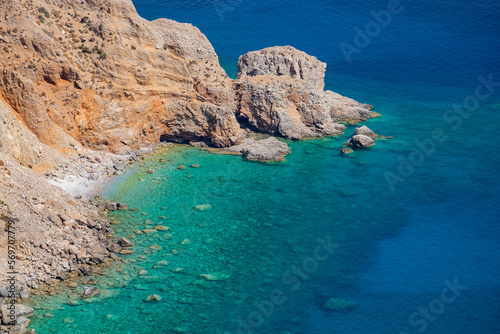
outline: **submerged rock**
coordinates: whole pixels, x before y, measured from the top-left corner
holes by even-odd
[[[154,294],[152,295],[147,296],[144,300],[146,302],[152,303],[156,303],[162,300],[161,296]]]
[[[359,148],[364,148],[369,147],[375,145],[375,143],[373,139],[372,138],[365,135],[354,135],[354,136],[349,139],[349,140],[345,142],[345,145],[348,146]]]
[[[354,152],[353,149],[349,148],[344,148],[340,149],[340,152],[344,154],[350,154]]]
[[[200,278],[209,281],[220,281],[229,279],[231,276],[230,274],[226,273],[212,273],[208,274],[203,274],[198,277]]]
[[[100,290],[96,287],[89,287],[91,288],[86,288],[83,294],[82,293],[82,298],[84,298],[84,299],[93,297],[99,293],[100,293]]]
[[[329,310],[338,312],[349,311],[353,309],[357,306],[356,303],[348,300],[337,298],[333,298],[333,297],[328,299],[326,303],[324,305],[325,308]]]
[[[203,205],[198,205],[193,208],[195,209],[193,210],[202,212],[209,211],[213,208],[212,207],[210,204],[201,204]]]

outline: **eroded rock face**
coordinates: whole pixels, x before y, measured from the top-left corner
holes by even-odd
[[[0,12],[8,14],[0,18],[0,25],[3,29],[0,44],[0,55],[3,59],[0,74],[0,96],[17,113],[24,125],[44,143],[62,150],[72,150],[68,136],[74,138],[87,147],[121,153],[164,140],[181,141],[204,141],[218,147],[236,144],[240,135],[240,127],[234,115],[235,99],[232,82],[219,65],[217,55],[207,38],[194,26],[164,19],[149,22],[139,16],[130,0],[96,1],[84,1],[49,2],[35,0],[29,10],[20,2],[0,1]],[[39,8],[45,8],[47,15],[40,15]]]
[[[323,90],[326,64],[313,57],[290,46],[284,47],[274,47],[252,52],[240,57],[238,65],[238,77],[236,83],[236,92],[238,99],[237,116],[242,123],[255,130],[292,139],[311,138],[339,134],[346,127],[339,122],[359,122],[378,115],[370,110],[371,106],[362,104],[333,92]]]

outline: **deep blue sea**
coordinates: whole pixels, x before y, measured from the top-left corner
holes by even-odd
[[[391,140],[378,140],[375,147],[343,157],[338,150],[354,130],[350,126],[343,136],[300,142],[289,142],[293,152],[283,164],[248,163],[239,157],[215,155],[182,145],[163,154],[168,164],[162,164],[154,156],[108,189],[107,197],[138,207],[140,211],[115,213],[117,235],[135,235],[135,252],[121,268],[96,278],[103,291],[98,299],[70,304],[78,296],[73,293],[44,300],[45,315],[33,318],[37,333],[222,333],[309,334],[316,333],[433,334],[500,333],[500,88],[500,2],[496,0],[460,1],[382,1],[214,0],[168,1],[134,0],[139,13],[149,20],[164,17],[195,25],[211,40],[228,75],[235,78],[239,55],[274,45],[291,45],[327,63],[326,88],[372,105],[383,116],[364,123],[377,133],[395,137]],[[136,233],[159,224],[169,226],[170,232]],[[145,303],[143,298],[154,293],[163,297],[157,304]],[[179,171],[176,166],[196,163],[202,167]],[[208,204],[210,211],[195,211],[193,207]],[[145,173],[147,167],[157,170],[153,176]],[[148,271],[148,275],[137,275],[139,269]]]

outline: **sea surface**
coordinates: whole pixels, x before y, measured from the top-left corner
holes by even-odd
[[[326,88],[372,105],[382,117],[365,122],[374,132],[394,138],[377,140],[376,146],[343,157],[338,150],[354,130],[350,127],[339,137],[288,143],[292,150],[285,163],[267,164],[248,162],[237,156],[216,155],[190,147],[179,146],[146,160],[108,187],[106,197],[139,209],[111,214],[119,224],[113,225],[117,236],[134,236],[135,254],[122,256],[129,262],[111,267],[95,278],[102,294],[83,302],[73,290],[42,300],[31,324],[37,333],[134,333],[224,333],[307,334],[311,333],[438,334],[500,333],[500,145],[500,4],[499,0],[455,1],[402,0],[398,6],[385,1],[212,0],[172,1],[135,0],[139,13],[148,20],[164,17],[196,25],[213,44],[229,77],[236,76],[238,55],[273,45],[291,45],[327,63]],[[135,232],[159,226],[168,226],[169,231],[141,234]],[[158,303],[148,303],[143,300],[154,293],[162,298]],[[368,26],[368,37],[356,36]],[[378,16],[383,25],[370,23]],[[155,168],[155,174],[144,173],[149,168]],[[392,8],[390,17],[382,12]]]

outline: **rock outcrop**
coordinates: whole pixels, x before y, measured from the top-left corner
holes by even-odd
[[[252,138],[245,139],[243,143],[226,149],[225,150],[229,152],[240,153],[248,160],[253,161],[261,161],[265,162],[278,161],[284,161],[287,154],[291,153],[291,150],[285,142],[282,142],[273,137],[261,140],[256,140]]]
[[[246,125],[251,129],[291,139],[313,138],[328,135],[340,134],[345,127],[341,122],[359,122],[378,115],[370,110],[372,106],[360,103],[330,91],[323,91],[326,64],[321,62],[316,58],[289,46],[285,47],[273,47],[249,53],[240,57],[238,64],[238,75],[236,83],[236,91],[238,102],[237,116],[241,123]]]
[[[354,133],[354,135],[363,135],[374,138],[379,136],[377,134],[367,127],[368,126],[363,125],[363,126],[355,128]]]
[[[73,151],[71,143],[75,140],[88,148],[123,153],[162,141],[191,142],[205,142],[216,147],[226,147],[240,143],[242,138],[241,125],[266,133],[296,139],[339,134],[345,127],[340,122],[358,122],[376,116],[371,107],[329,91],[323,91],[326,64],[292,47],[275,47],[248,53],[240,58],[238,77],[236,81],[229,78],[219,64],[217,55],[207,38],[194,26],[165,19],[160,19],[150,22],[139,16],[130,0],[115,0],[104,3],[93,1],[68,1],[64,3],[46,0],[37,0],[29,2],[0,1],[0,11],[7,14],[0,18],[0,55],[3,60],[0,70],[0,96],[15,113],[18,120],[43,143],[60,150]]]
[[[366,126],[363,126],[355,128],[353,136],[343,144],[346,146],[357,148],[364,148],[369,147],[375,145],[375,138],[379,137],[388,138],[393,138],[391,137],[386,137],[378,135]],[[352,153],[352,150],[345,149],[341,149],[341,152],[347,154]]]
[[[353,147],[358,148],[364,148],[369,147],[375,145],[375,141],[370,137],[365,135],[354,135],[347,141],[346,141],[344,145]]]

